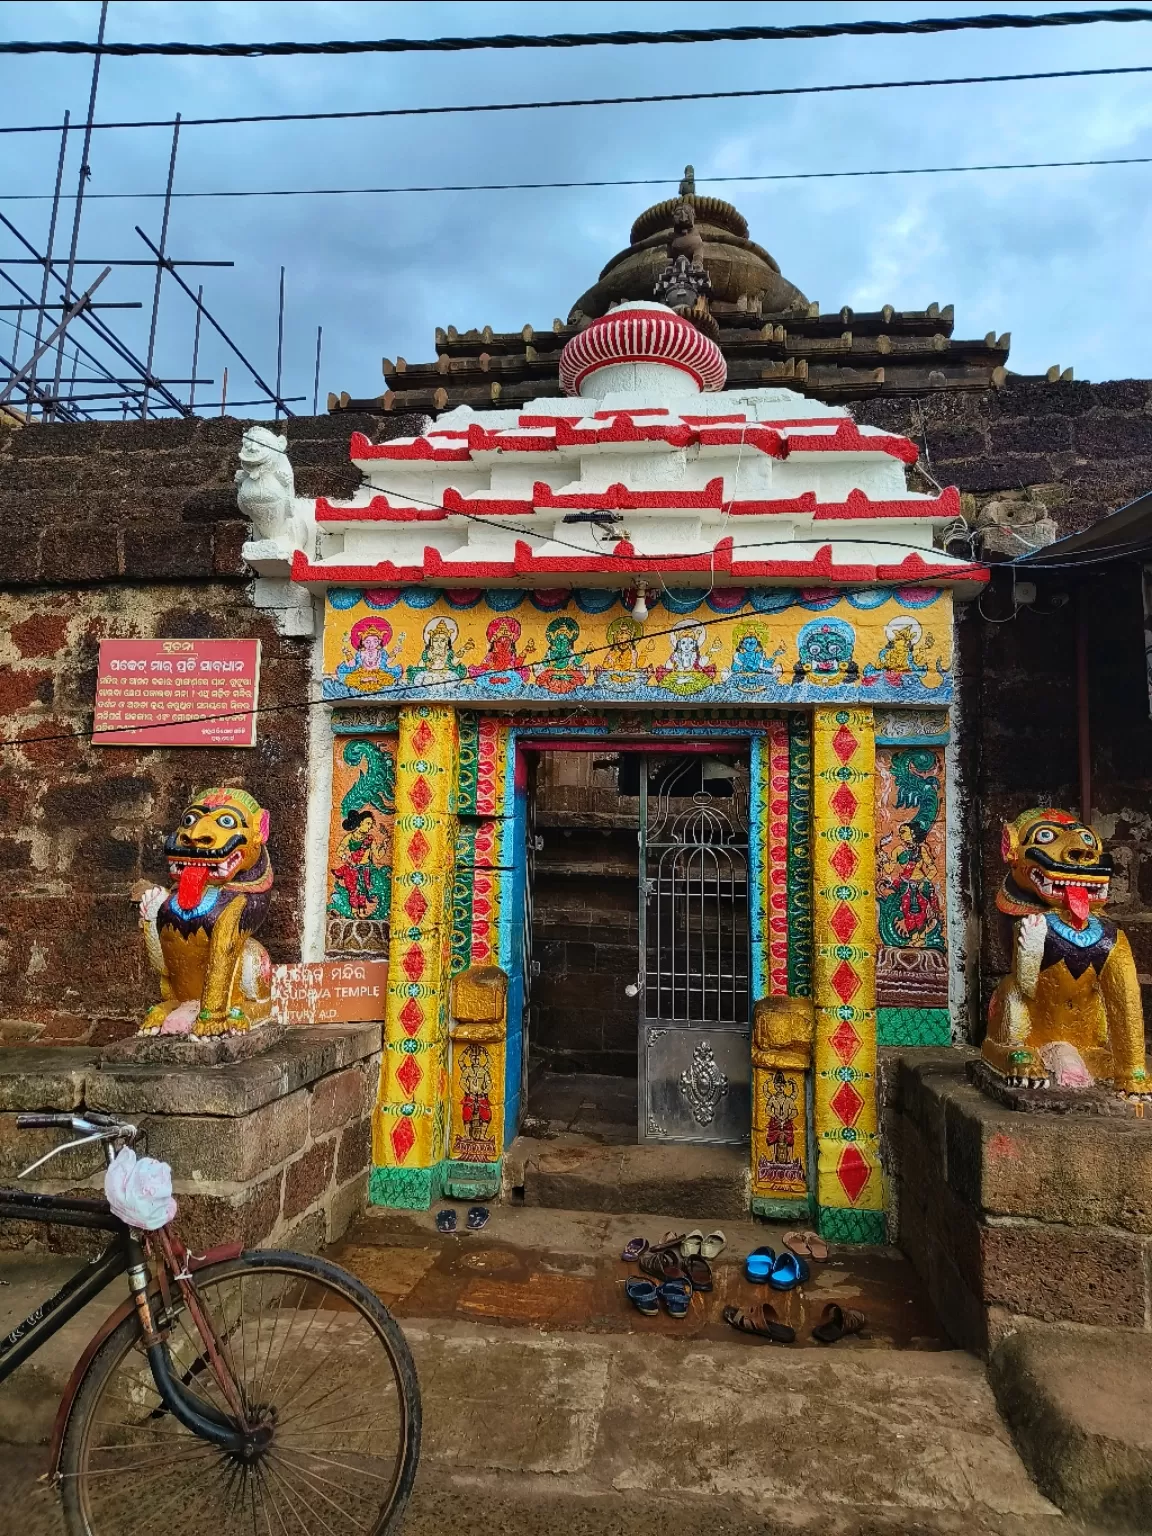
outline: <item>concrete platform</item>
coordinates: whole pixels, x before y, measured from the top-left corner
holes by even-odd
[[[777,1536],[801,1530],[841,1536],[1073,1536],[1067,1521],[1033,1488],[1000,1422],[979,1362],[959,1352],[897,1354],[857,1351],[792,1354],[738,1338],[729,1343],[543,1333],[461,1320],[405,1321],[420,1375],[425,1409],[423,1454],[414,1497],[401,1531],[408,1536],[471,1529],[520,1536],[624,1536]],[[51,1492],[34,1486],[44,1452],[0,1448],[0,1527],[29,1536],[60,1536]]]
[[[1064,1510],[1112,1529],[1144,1533],[1152,1529],[1152,1339],[1098,1329],[1044,1326],[1027,1320],[1000,1342],[989,1362],[989,1379],[1025,1463],[1041,1489]]]

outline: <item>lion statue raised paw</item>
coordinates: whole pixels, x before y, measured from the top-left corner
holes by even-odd
[[[273,876],[266,844],[270,816],[249,793],[239,789],[217,788],[197,792],[164,846],[170,872],[177,884],[171,891],[153,885],[135,892],[149,958],[160,979],[161,1001],[149,1009],[139,1034],[189,1034],[202,1038],[244,1032],[267,1022],[272,1015],[271,962],[266,950],[251,936],[267,915]]]
[[[1068,812],[1047,808],[1027,810],[1004,828],[1001,851],[1008,870],[996,898],[996,907],[1014,921],[1012,972],[998,984],[989,1008],[988,1031],[981,1050],[984,1060],[1012,1086],[1087,1088],[1097,1079],[1109,1081],[1120,1095],[1148,1094],[1141,998],[1134,959],[1124,932],[1097,914],[1109,897],[1112,863],[1093,830]]]

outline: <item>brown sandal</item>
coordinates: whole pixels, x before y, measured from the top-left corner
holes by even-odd
[[[661,1280],[680,1280],[691,1283],[690,1277],[683,1267],[678,1256],[673,1250],[656,1248],[640,1256],[638,1263],[642,1272]]]
[[[833,1344],[848,1335],[861,1332],[866,1324],[865,1314],[857,1310],[845,1309],[834,1303],[830,1303],[825,1306],[820,1323],[813,1328],[811,1336],[821,1344]]]
[[[791,1343],[795,1341],[795,1330],[778,1320],[774,1308],[768,1303],[757,1303],[750,1306],[747,1311],[731,1305],[724,1307],[722,1315],[724,1322],[736,1330],[747,1333],[779,1343]]]

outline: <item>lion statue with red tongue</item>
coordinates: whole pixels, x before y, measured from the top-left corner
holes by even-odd
[[[1015,920],[1012,971],[997,987],[990,1005],[988,1031],[981,1050],[985,1061],[1013,1086],[1085,1088],[1098,1079],[1110,1081],[1117,1092],[1127,1095],[1147,1094],[1142,1008],[1136,968],[1128,940],[1118,928],[1097,914],[1108,898],[1112,864],[1094,831],[1067,811],[1032,808],[1004,826],[1001,853],[1009,869],[995,899],[998,909]]]
[[[251,795],[240,789],[216,788],[197,792],[164,846],[170,873],[177,881],[173,891],[152,885],[136,893],[148,956],[160,979],[161,1001],[148,1009],[141,1035],[169,1034],[208,1037],[243,1032],[267,1022],[271,1014],[271,961],[265,949],[251,936],[267,915],[273,876],[266,845],[270,817]]]

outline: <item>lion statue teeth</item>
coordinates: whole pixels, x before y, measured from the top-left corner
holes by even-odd
[[[136,893],[147,953],[160,979],[161,1001],[150,1008],[139,1034],[184,1034],[205,1037],[244,1032],[267,1022],[271,1015],[271,961],[265,949],[252,936],[267,914],[273,878],[266,842],[270,817],[251,795],[239,789],[215,788],[198,792],[185,810],[176,831],[166,839],[165,851],[175,890],[151,886]]]
[[[1092,829],[1066,811],[1032,808],[1004,826],[1001,853],[1009,869],[996,898],[997,908],[1015,920],[1012,971],[998,985],[990,1004],[988,1030],[982,1049],[983,1059],[1012,1086],[1086,1088],[1097,1079],[1110,1081],[1120,1095],[1147,1094],[1143,1019],[1137,972],[1130,947],[1123,932],[1097,914],[1109,897],[1112,863]]]

